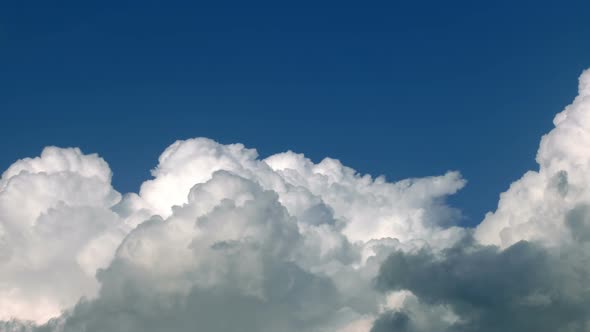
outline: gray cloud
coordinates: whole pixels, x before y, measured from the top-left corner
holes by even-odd
[[[406,313],[402,312],[386,312],[379,317],[374,323],[372,328],[370,332],[390,332],[395,331],[404,332],[408,332],[412,331],[411,322],[410,317]]]
[[[503,250],[495,246],[481,246],[468,238],[455,246],[438,253],[423,250],[416,253],[395,252],[382,265],[377,279],[377,287],[384,291],[409,290],[427,305],[447,305],[459,318],[459,322],[439,327],[438,331],[587,331],[590,325],[590,268],[587,263],[590,258],[590,252],[581,251],[579,246],[574,245],[557,249],[548,249],[536,243],[521,241]],[[406,326],[411,326],[411,316],[404,315],[404,320],[381,317],[375,324],[374,331],[407,331]]]

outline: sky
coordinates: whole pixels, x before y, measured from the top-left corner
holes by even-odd
[[[0,332],[434,332],[497,332],[501,331],[590,332],[590,52],[587,2],[478,2],[288,3],[110,2],[39,2],[3,1],[0,12]]]
[[[177,139],[208,137],[223,143],[240,142],[266,156],[289,150],[303,153],[316,162],[329,155],[362,172],[395,180],[459,170],[468,181],[468,185],[449,200],[464,213],[463,225],[477,225],[487,211],[495,210],[498,195],[526,170],[533,169],[538,138],[552,127],[552,117],[575,97],[576,79],[589,62],[590,46],[586,41],[590,29],[585,16],[590,6],[585,0],[560,3],[546,1],[442,2],[338,2],[225,2],[91,1],[25,2],[8,0],[0,4],[0,110],[3,118],[0,163],[3,170],[19,158],[38,155],[44,146],[81,147],[84,152],[97,152],[108,161],[114,173],[113,183],[123,192],[137,191],[162,150]]]

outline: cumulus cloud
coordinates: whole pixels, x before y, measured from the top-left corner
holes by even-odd
[[[111,172],[106,162],[96,155],[84,155],[77,149],[46,148],[39,158],[19,160],[3,173],[0,182],[0,319],[15,318],[42,321],[59,314],[61,310],[75,304],[82,295],[93,295],[99,288],[94,276],[96,268],[108,266],[115,250],[126,232],[118,216],[109,209],[120,200],[120,194],[110,186]]]
[[[436,251],[425,248],[410,252],[395,251],[381,266],[377,279],[377,287],[385,292],[410,291],[416,301],[400,309],[384,312],[374,323],[372,331],[588,331],[590,327],[589,313],[590,295],[588,288],[590,281],[589,258],[590,211],[589,207],[590,133],[590,71],[585,71],[580,78],[579,94],[571,105],[554,118],[555,128],[542,138],[537,157],[540,170],[528,172],[501,195],[497,210],[487,214],[481,224],[450,248]],[[431,322],[436,322],[435,326],[422,326],[420,316],[442,306],[454,319],[443,320],[444,314],[435,315]]]
[[[542,139],[537,159],[540,170],[528,172],[501,196],[497,210],[473,230],[456,226],[461,213],[444,202],[466,184],[457,171],[441,175],[393,182],[361,174],[329,157],[317,163],[291,151],[260,159],[256,151],[239,144],[224,145],[203,137],[175,142],[162,153],[151,176],[136,193],[120,194],[111,186],[111,171],[106,162],[94,154],[86,155],[78,149],[45,148],[40,157],[16,161],[0,177],[0,331],[286,331],[341,332],[424,331],[588,331],[588,250],[590,246],[590,200],[589,183],[590,151],[586,145],[590,132],[590,72],[580,77],[580,96],[555,119],[556,128]]]
[[[424,329],[415,322],[413,316],[423,314],[424,310],[416,311],[406,307],[404,311],[386,313],[376,321],[373,331],[565,331],[587,331],[590,326],[590,293],[587,287],[590,275],[587,263],[590,256],[577,246],[563,248],[558,253],[531,242],[519,242],[503,250],[495,246],[481,246],[466,240],[438,255],[424,250],[416,253],[397,252],[389,257],[381,267],[377,282],[380,289],[387,290],[409,290],[427,306],[444,306],[459,319],[453,320],[439,320],[437,326]]]
[[[174,143],[162,153],[152,179],[145,182],[138,194],[120,195],[110,184],[111,172],[106,162],[96,155],[85,155],[78,149],[46,148],[40,157],[17,161],[3,175],[0,184],[0,246],[2,250],[0,272],[0,319],[5,321],[0,329],[9,330],[28,320],[41,325],[41,329],[73,331],[107,331],[119,326],[125,331],[174,330],[176,326],[200,325],[207,330],[238,329],[256,331],[331,331],[336,327],[343,330],[370,325],[374,316],[381,311],[386,297],[371,286],[380,261],[394,248],[445,247],[464,232],[451,224],[459,212],[445,205],[444,198],[464,186],[464,181],[456,171],[436,177],[388,182],[383,178],[371,178],[328,158],[317,164],[299,154],[287,152],[259,160],[256,151],[240,144],[222,145],[209,139],[199,138]]]
[[[590,201],[590,119],[590,71],[585,71],[579,79],[579,94],[571,105],[567,106],[561,113],[557,114],[554,120],[555,128],[543,137],[536,158],[539,165],[539,171],[529,171],[520,179],[512,184],[509,189],[501,195],[497,210],[487,215],[476,231],[476,238],[483,243],[494,244],[504,247],[511,245],[521,240],[534,240],[543,242],[545,245],[554,246],[564,241],[568,241],[568,234],[563,221],[568,212],[578,205]]]
[[[445,197],[458,191],[466,184],[458,172],[450,172],[442,176],[403,180],[392,184],[381,177],[374,179],[367,175],[360,175],[355,170],[341,164],[338,160],[326,158],[316,165],[303,155],[290,152],[280,153],[259,161],[256,150],[246,148],[241,144],[222,145],[203,137],[185,141],[178,141],[166,149],[159,158],[159,164],[152,172],[154,179],[147,181],[141,186],[140,195],[158,214],[164,217],[171,215],[173,207],[187,202],[189,190],[196,184],[208,181],[216,170],[224,170],[259,183],[263,188],[276,191],[281,202],[291,214],[308,223],[323,222],[314,219],[330,209],[346,228],[342,231],[353,241],[366,241],[377,238],[392,237],[407,240],[433,237],[430,233],[435,233],[450,222],[456,219],[458,211],[445,205],[443,201]]]

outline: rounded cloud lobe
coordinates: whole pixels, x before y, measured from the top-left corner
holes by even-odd
[[[329,157],[317,163],[291,151],[260,159],[256,151],[239,144],[222,145],[205,137],[175,142],[162,153],[150,179],[143,183],[139,192],[122,195],[111,186],[111,172],[107,163],[95,154],[87,155],[76,149],[46,148],[38,158],[18,160],[3,173],[0,182],[0,331],[327,331],[357,332],[380,331],[585,331],[590,327],[587,294],[590,233],[590,172],[590,72],[580,77],[579,97],[554,119],[556,128],[543,137],[537,157],[540,170],[528,172],[502,195],[497,208],[475,230],[456,226],[461,212],[445,204],[445,199],[466,185],[458,172],[394,182],[361,174]]]
[[[127,232],[115,213],[109,208],[120,200],[120,194],[110,186],[111,171],[105,161],[95,155],[84,155],[77,149],[60,149],[51,147],[45,149],[39,158],[19,160],[3,173],[0,182],[0,319],[16,318],[43,321],[59,314],[61,310],[76,303],[82,294],[91,295],[97,292],[98,284],[94,277],[97,267],[107,267],[112,257],[111,253]]]

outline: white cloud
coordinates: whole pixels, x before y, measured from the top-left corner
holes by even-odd
[[[192,291],[207,292],[219,289],[232,290],[230,295],[264,306],[283,300],[290,311],[300,310],[301,321],[293,322],[286,315],[274,322],[283,329],[330,327],[330,319],[343,326],[377,315],[382,296],[372,289],[371,280],[378,268],[377,247],[415,248],[425,245],[444,246],[461,234],[460,228],[446,228],[457,212],[444,204],[444,197],[459,190],[465,183],[456,171],[437,177],[405,180],[395,183],[360,175],[329,157],[317,165],[299,154],[287,152],[259,160],[256,151],[238,144],[222,145],[209,139],[199,138],[174,143],[163,152],[153,173],[154,179],[144,182],[139,193],[122,196],[110,186],[111,172],[106,162],[96,155],[83,155],[79,149],[46,148],[39,158],[19,160],[3,174],[0,184],[0,244],[3,249],[0,283],[0,319],[33,320],[40,323],[72,307],[82,296],[97,302],[125,293],[124,281],[145,286],[147,291],[162,296],[191,298]],[[311,325],[302,321],[313,316],[318,322]],[[277,285],[279,275],[286,283]],[[313,289],[325,284],[326,289]],[[125,265],[124,271],[114,268]]]
[[[110,186],[111,171],[105,161],[95,155],[84,155],[77,149],[61,149],[50,147],[44,150],[41,157],[16,161],[0,178],[0,248],[2,253],[0,263],[0,319],[15,318],[42,321],[59,314],[62,310],[75,304],[82,295],[92,296],[99,289],[94,274],[97,268],[107,266],[116,247],[126,233],[118,216],[109,209],[120,200],[120,194]]]
[[[458,172],[450,172],[442,176],[417,179],[409,179],[391,183],[381,177],[374,179],[367,175],[360,175],[355,170],[341,164],[338,160],[327,158],[316,165],[302,155],[291,152],[277,154],[262,160],[257,160],[257,152],[240,144],[222,145],[209,139],[200,138],[175,142],[160,155],[158,167],[152,172],[155,178],[144,183],[141,188],[140,196],[153,207],[154,211],[163,217],[170,216],[172,206],[186,203],[189,190],[193,185],[207,181],[216,170],[225,170],[259,183],[263,188],[272,190],[278,193],[280,201],[292,215],[311,223],[320,221],[308,219],[329,208],[345,227],[344,233],[351,241],[364,241],[384,237],[394,237],[406,241],[432,237],[429,233],[441,231],[439,225],[445,225],[456,217],[458,212],[443,204],[444,197],[454,193],[463,187],[465,183]],[[310,211],[315,208],[315,215]]]
[[[555,298],[569,305],[590,303],[587,295],[573,296],[587,276],[570,273],[575,265],[588,259],[575,248],[589,247],[590,234],[590,122],[590,72],[580,78],[580,96],[555,119],[556,128],[542,139],[537,159],[540,171],[527,173],[502,195],[497,211],[489,215],[474,231],[453,225],[461,215],[444,201],[466,184],[457,171],[438,176],[389,182],[384,177],[365,176],[329,157],[316,164],[303,155],[288,151],[261,160],[255,151],[240,144],[222,145],[205,137],[175,142],[163,152],[150,180],[143,183],[139,193],[119,194],[111,185],[111,172],[106,162],[96,155],[85,155],[78,149],[46,148],[38,158],[16,161],[0,178],[0,331],[182,331],[198,329],[206,331],[264,331],[363,332],[388,330],[421,331],[483,328],[487,316],[510,315],[496,302],[489,304],[486,299],[507,298],[517,310],[553,306]],[[491,283],[506,290],[512,278],[503,277],[502,268],[515,260],[526,263],[537,272],[528,289],[516,295],[481,286]],[[560,266],[562,274],[549,271],[557,254],[549,249],[559,245],[571,258]],[[470,281],[477,293],[463,292],[462,281]],[[517,263],[508,271],[515,277],[523,274]],[[560,328],[564,317],[556,314],[552,328]],[[532,244],[511,245],[521,240],[539,241],[543,247]],[[576,324],[584,324],[584,315],[576,315]],[[436,275],[445,276],[437,282],[428,282]],[[481,246],[493,244],[509,250]],[[526,325],[526,319],[512,319]]]
[[[590,203],[590,70],[581,75],[579,82],[579,94],[571,105],[567,106],[564,111],[556,115],[554,120],[555,128],[542,138],[536,159],[539,165],[539,171],[529,171],[519,180],[513,183],[508,190],[501,195],[497,210],[487,215],[483,222],[477,227],[476,236],[482,243],[499,245],[505,247],[522,240],[538,240],[548,245],[556,245],[569,239],[569,234],[564,222],[568,213],[578,205]]]

